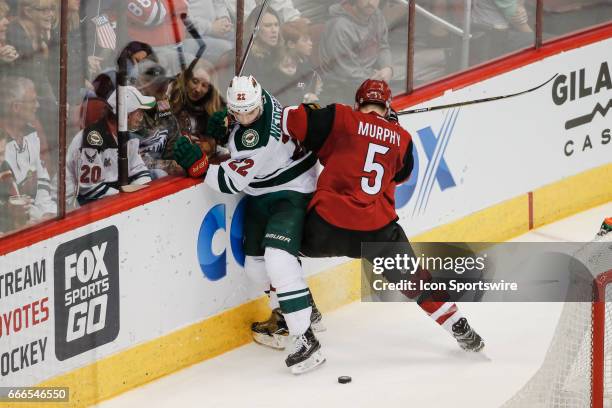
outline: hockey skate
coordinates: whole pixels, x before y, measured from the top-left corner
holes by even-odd
[[[468,323],[466,318],[461,318],[456,322],[452,326],[453,335],[457,341],[459,345],[463,350],[473,352],[479,352],[484,348],[485,344],[480,335],[479,335],[472,329]]]
[[[285,320],[281,312],[280,308],[273,309],[270,317],[265,321],[252,323],[251,328],[252,334],[254,341],[265,346],[277,349],[284,349],[289,333]]]
[[[285,361],[293,374],[302,374],[315,368],[325,362],[325,358],[321,351],[321,346],[319,342],[316,338],[311,328],[309,328],[304,334],[297,336],[292,336],[293,348],[291,352],[288,356]]]
[[[253,322],[251,329],[254,341],[260,344],[277,349],[284,349],[286,346],[286,341],[288,337],[288,329],[280,308],[273,309],[270,317],[265,322]],[[311,326],[314,332],[319,332],[327,330],[322,321],[322,315],[314,303],[312,303]]]
[[[326,330],[326,328],[323,323],[322,320],[323,317],[321,313],[318,309],[313,300],[311,303],[312,309],[310,321],[311,321],[311,328],[312,328],[314,332],[321,332]]]

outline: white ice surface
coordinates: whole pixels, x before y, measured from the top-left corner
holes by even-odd
[[[486,346],[482,354],[468,354],[460,350],[449,334],[430,320],[415,304],[395,303],[364,303],[356,302],[325,315],[324,320],[328,330],[319,335],[327,361],[321,368],[300,376],[292,376],[284,365],[284,353],[251,344],[165,377],[97,405],[103,408],[138,407],[236,407],[309,407],[420,407],[487,408],[498,407],[515,393],[539,367],[547,350],[562,304],[555,303],[464,303],[459,306],[472,325],[485,338]],[[603,218],[612,215],[612,202],[519,236],[515,241],[587,241],[592,238]],[[344,385],[337,382],[337,376],[350,375],[353,382]]]

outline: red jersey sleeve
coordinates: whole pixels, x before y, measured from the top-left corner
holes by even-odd
[[[282,124],[284,133],[299,141],[305,147],[310,151],[318,152],[322,147],[334,129],[336,114],[336,104],[329,105],[324,108],[320,108],[317,104],[302,104],[298,106],[284,108]]]

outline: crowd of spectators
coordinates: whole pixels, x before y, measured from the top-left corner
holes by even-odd
[[[126,62],[129,83],[136,95],[156,101],[154,106],[131,111],[130,148],[139,158],[132,177],[146,169],[148,179],[184,174],[173,158],[173,143],[182,134],[212,153],[222,148],[225,140],[216,140],[205,134],[210,114],[225,108],[225,85],[234,74],[236,33],[236,0],[67,0],[67,140],[74,157],[67,157],[71,198],[68,203],[69,210],[97,198],[118,192],[115,166],[117,152],[116,129],[109,123],[115,118],[114,99],[119,61]],[[405,21],[406,2],[402,0],[269,0],[242,74],[253,74],[266,89],[286,105],[304,102],[341,102],[351,104],[354,90],[365,78],[404,81],[405,69],[394,69],[394,59],[398,53],[406,53],[405,43],[394,49],[390,39],[394,28]],[[23,227],[56,214],[58,177],[59,81],[60,51],[59,0],[0,0],[0,78],[3,97],[0,103],[0,234]],[[533,34],[523,0],[474,0],[473,25],[490,37],[506,30],[505,39],[527,47]],[[246,49],[258,15],[260,0],[245,0],[245,19],[242,49]],[[450,0],[435,0],[424,5],[438,14],[450,14]],[[182,21],[186,15],[207,45],[202,54],[201,42],[191,36]],[[444,38],[448,33],[436,25],[430,32],[436,37]],[[97,160],[92,155],[104,156],[101,170],[92,171]],[[105,185],[103,194],[89,190],[95,178],[95,185]]]

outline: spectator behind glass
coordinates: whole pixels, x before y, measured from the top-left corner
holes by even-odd
[[[300,13],[302,18],[308,19],[312,24],[318,24],[325,23],[329,17],[330,0],[294,0],[294,4]]]
[[[479,46],[473,47],[471,63],[474,64],[495,58],[507,53],[532,46],[535,42],[533,31],[528,23],[528,17],[523,0],[474,0],[472,11],[472,32],[481,31],[485,33]]]
[[[300,12],[294,5],[292,0],[272,0],[268,2],[268,9],[272,9],[279,18],[281,22],[288,22],[300,18]],[[254,12],[258,12],[261,5],[261,0],[245,0],[244,5],[244,14],[249,15]],[[224,1],[233,21],[236,21],[236,0],[224,0]],[[247,36],[250,36],[250,32]]]
[[[12,73],[30,78],[34,83],[39,99],[46,104],[56,104],[56,98],[49,77],[50,73],[49,60],[49,43],[51,39],[51,30],[57,22],[57,3],[53,0],[21,0],[18,5],[18,11],[17,18],[10,23],[7,32],[7,43],[14,46],[19,56],[13,63]]]
[[[3,76],[5,73],[5,64],[9,64],[13,62],[19,55],[15,48],[11,45],[6,43],[6,37],[9,21],[7,17],[10,10],[9,6],[4,1],[0,1],[0,76]]]
[[[249,54],[243,71],[243,75],[253,75],[259,82],[263,88],[268,90],[271,94],[276,95],[278,91],[288,84],[279,82],[279,76],[281,73],[279,67],[281,61],[284,54],[284,45],[280,29],[280,16],[273,10],[269,6],[262,15],[259,25],[259,30]],[[245,50],[251,33],[255,26],[259,9],[257,7],[249,16],[246,21],[245,28],[245,32],[249,34],[244,36],[244,41],[243,50]]]
[[[142,0],[127,2],[128,36],[132,40],[150,44],[157,55],[160,63],[173,76],[178,74],[181,69],[179,58],[179,48],[182,47],[186,32],[180,16],[188,11],[188,0],[162,0],[156,1]],[[193,59],[193,55],[184,54],[187,64]]]
[[[206,131],[209,119],[212,114],[225,108],[225,102],[215,86],[216,78],[214,67],[207,60],[199,59],[192,62],[187,70],[179,75],[171,85],[170,100],[172,111],[178,120],[181,134],[196,142],[201,142],[200,147],[208,154],[214,154],[217,144],[226,144],[225,140],[216,140],[206,135]]]
[[[280,68],[283,73],[293,79],[288,82],[294,86],[288,87],[286,92],[282,92],[277,96],[283,105],[296,104],[303,102],[313,102],[318,100],[318,95],[321,91],[322,83],[319,75],[314,70],[310,61],[312,53],[313,46],[310,34],[310,29],[307,20],[300,19],[283,24],[282,29],[282,36],[285,41],[285,54],[280,63]]]
[[[0,236],[14,229],[14,221],[15,217],[11,213],[11,207],[9,201],[10,196],[17,195],[17,191],[16,184],[9,166],[5,159],[5,152],[8,139],[6,133],[0,131]]]
[[[173,151],[174,143],[180,135],[178,123],[171,109],[167,94],[170,78],[166,76],[166,70],[160,65],[150,60],[144,60],[138,66],[140,74],[136,85],[143,95],[155,97],[156,101],[155,108],[144,111],[143,124],[142,129],[132,134],[139,139],[139,152],[144,162],[150,170],[153,179],[164,177],[169,174],[178,175],[184,175],[183,169],[175,163]]]
[[[35,89],[31,80],[21,77],[8,77],[0,81],[0,87],[3,91],[3,97],[0,103],[0,132],[4,133],[8,140],[5,151],[5,159],[17,184],[17,190],[29,204],[27,221],[37,221],[56,214],[55,192],[53,191],[48,171],[41,158],[40,141],[37,132],[31,125],[36,119],[36,112],[39,106]]]
[[[326,99],[352,104],[354,97],[352,90],[358,87],[367,78],[389,81],[393,75],[391,53],[388,40],[388,30],[386,22],[378,7],[380,0],[346,0],[338,4],[330,6],[330,20],[326,23],[324,32],[321,37],[319,50],[325,86],[323,91]]]
[[[145,59],[150,59],[155,62],[159,62],[158,58],[149,44],[138,41],[132,41],[126,45],[117,59],[117,66],[119,66],[121,60],[125,57],[127,68],[128,82],[133,85],[137,80],[139,75],[138,70],[138,64]]]
[[[103,197],[119,194],[120,188],[118,181],[118,135],[116,109],[116,94],[112,93],[108,98],[104,114],[99,120],[77,133],[68,147],[66,158],[66,197],[68,206],[83,205]],[[126,92],[125,106],[127,113],[127,123],[128,131],[133,132],[140,130],[143,125],[143,110],[154,108],[155,98],[142,95],[137,89],[131,86],[126,86]],[[138,152],[139,148],[138,138],[130,138],[127,143],[128,173],[128,184],[135,186],[141,186],[151,181],[151,175]]]
[[[88,51],[92,51],[93,54],[94,48],[87,43],[90,39],[87,33],[93,24],[88,17],[81,19],[80,17],[82,13],[81,6],[82,0],[67,0],[67,9],[68,35],[67,39],[68,83],[67,92],[68,102],[70,106],[76,106],[82,99],[85,92],[85,88],[91,88],[91,81],[102,69],[103,58],[99,56],[93,55],[88,55]],[[60,34],[58,25],[53,31],[53,37],[59,40]],[[57,54],[55,61],[59,61],[59,47],[54,47],[52,51]],[[51,76],[54,78],[59,78],[59,66],[55,66],[57,76]]]
[[[230,50],[234,47],[234,27],[231,21],[229,10],[223,0],[196,0],[189,3],[189,16],[195,27],[202,37],[206,44],[206,49],[202,57],[210,61],[215,62],[224,53]],[[193,39],[187,39],[185,42],[185,50],[192,54],[196,55],[200,45]]]

